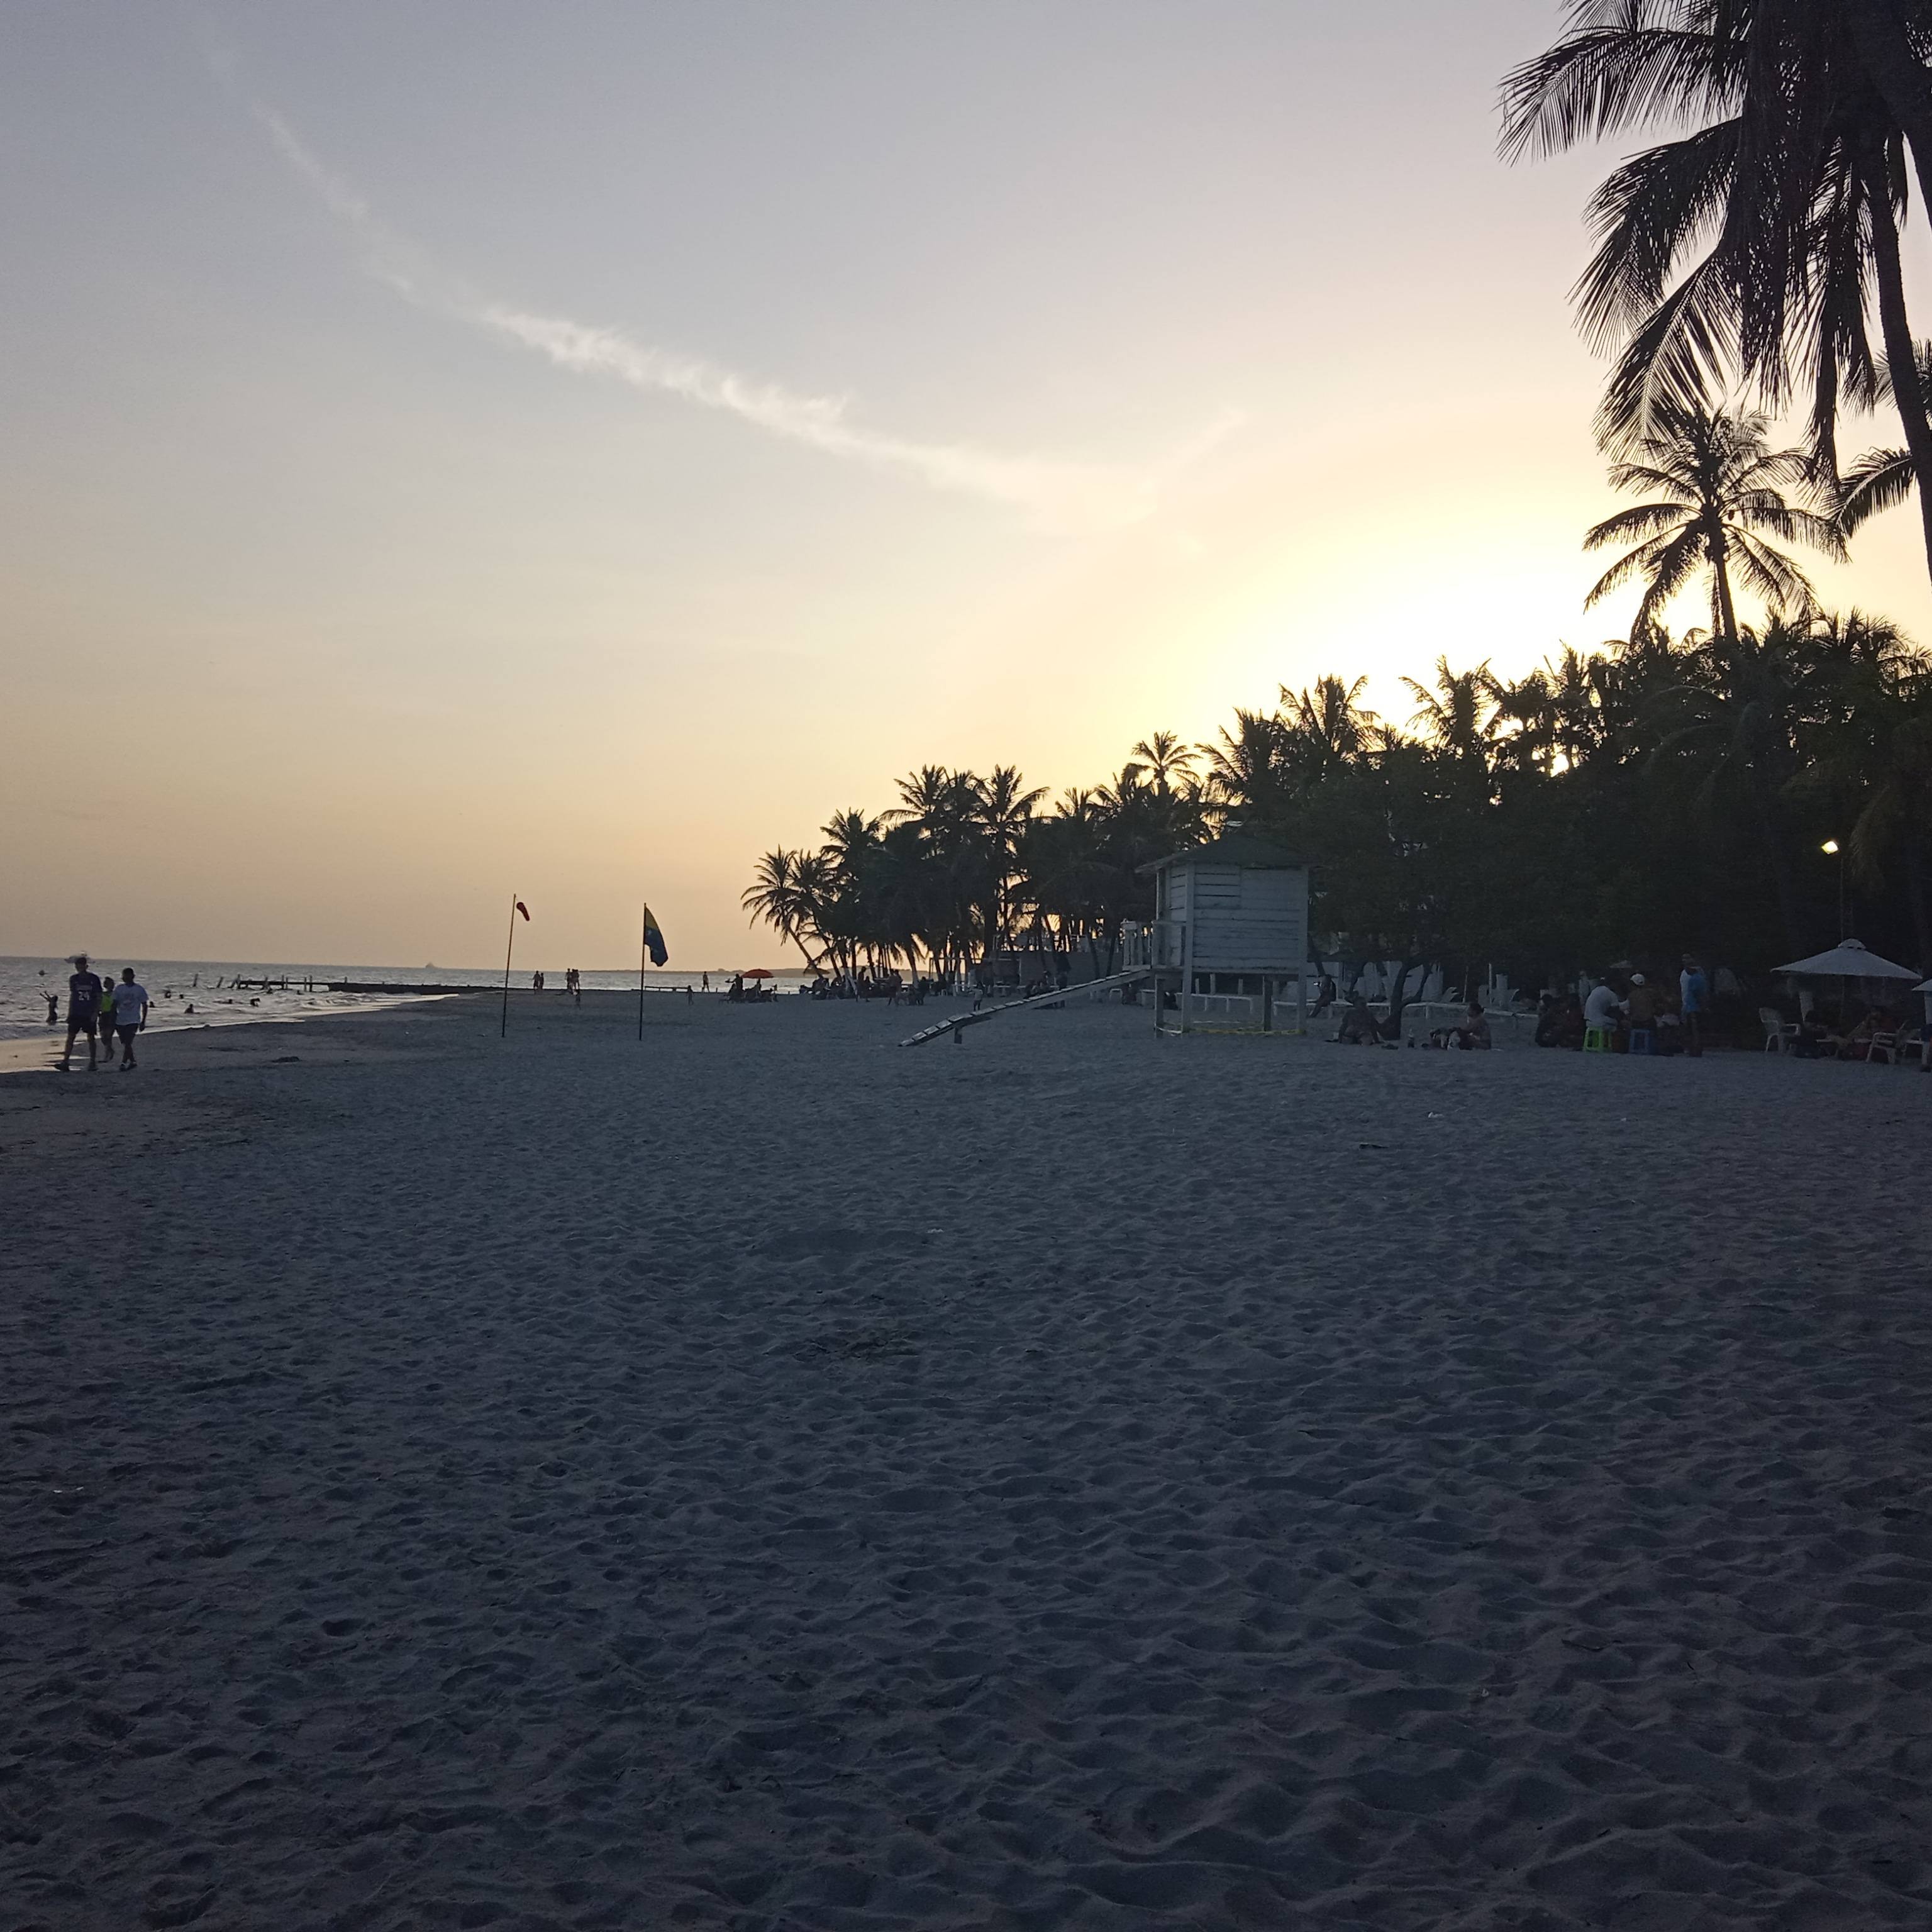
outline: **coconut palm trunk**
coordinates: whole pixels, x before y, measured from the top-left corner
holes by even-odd
[[[1847,0],[1846,8],[1853,43],[1866,75],[1906,136],[1925,206],[1932,209],[1932,86],[1893,0]]]
[[[1752,788],[1758,824],[1769,864],[1786,945],[1795,955],[1806,951],[1808,943],[1790,839],[1786,836],[1780,786],[1754,761]]]
[[[1932,422],[1928,422],[1925,398],[1918,379],[1918,361],[1907,315],[1900,251],[1882,157],[1865,173],[1866,194],[1880,320],[1893,395],[1918,483],[1917,494],[1929,571],[1932,571]]]
[[[1932,897],[1928,895],[1925,842],[1916,819],[1910,819],[1905,826],[1901,840],[1905,874],[1906,896],[1912,922],[1918,964],[1922,972],[1932,973]]]
[[[1706,536],[1706,555],[1712,573],[1712,606],[1713,633],[1728,650],[1735,650],[1738,640],[1736,610],[1730,579],[1728,543],[1720,514],[1712,517]]]

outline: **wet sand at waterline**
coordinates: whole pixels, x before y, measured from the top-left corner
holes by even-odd
[[[651,1001],[642,1045],[624,1000],[520,996],[506,1045],[488,999],[144,1043],[140,1073],[0,1079],[5,1457],[0,1509],[0,1924],[12,1928],[1430,1928],[1924,1927],[1932,1913],[1932,1366],[1922,1162],[1932,1082],[1904,1071],[1713,1054],[1700,1061],[1376,1052],[1296,1041],[1155,1040],[1144,1010],[1022,1013],[911,1052],[886,1046],[935,1009]]]

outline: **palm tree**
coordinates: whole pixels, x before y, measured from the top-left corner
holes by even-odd
[[[956,794],[956,777],[943,766],[924,766],[897,782],[902,803],[883,815],[887,820],[929,823],[944,814]]]
[[[808,970],[817,971],[820,961],[806,943],[806,934],[816,932],[816,913],[823,886],[823,866],[816,855],[787,850],[781,848],[763,855],[757,862],[753,884],[741,896],[741,902],[755,917],[772,926],[784,940],[796,944]]]
[[[1402,680],[1420,704],[1410,722],[1423,728],[1437,746],[1461,760],[1478,760],[1486,765],[1504,692],[1498,680],[1490,672],[1487,660],[1468,672],[1452,672],[1446,654],[1438,657],[1435,690],[1406,676]]]
[[[1659,406],[1705,406],[1733,360],[1770,408],[1780,408],[1794,386],[1809,389],[1814,456],[1823,474],[1836,475],[1835,423],[1841,400],[1869,403],[1877,374],[1866,317],[1874,296],[1888,357],[1910,370],[1911,337],[1898,242],[1904,203],[1907,128],[1922,179],[1932,179],[1932,93],[1921,58],[1928,20],[1918,1],[1882,0],[1574,0],[1568,31],[1549,52],[1519,67],[1505,81],[1504,152],[1557,151],[1651,122],[1690,126],[1688,136],[1636,154],[1612,172],[1590,205],[1600,245],[1574,291],[1582,328],[1597,342],[1626,341],[1598,419],[1606,444],[1621,448],[1654,429]],[[1895,398],[1917,474],[1932,478],[1932,428],[1921,386],[1908,374]],[[1924,537],[1932,566],[1932,492],[1927,492]]]
[[[1762,416],[1670,405],[1659,406],[1655,433],[1642,440],[1636,460],[1613,464],[1609,480],[1620,491],[1654,491],[1650,500],[1606,518],[1586,533],[1585,548],[1593,550],[1634,540],[1634,546],[1603,574],[1585,600],[1592,605],[1630,580],[1642,580],[1646,590],[1632,626],[1634,633],[1657,628],[1669,601],[1701,569],[1710,572],[1712,633],[1733,644],[1738,636],[1732,578],[1772,605],[1816,610],[1815,593],[1796,564],[1759,534],[1766,531],[1783,541],[1804,541],[1833,558],[1844,555],[1844,542],[1833,520],[1787,502],[1784,490],[1807,483],[1811,469],[1803,452],[1769,448],[1768,421]]]
[[[1732,639],[1712,634],[1682,654],[1685,675],[1673,693],[1683,721],[1659,742],[1652,762],[1686,761],[1703,772],[1698,796],[1707,811],[1714,812],[1727,792],[1739,798],[1770,867],[1787,944],[1802,952],[1807,940],[1797,889],[1785,800],[1804,763],[1807,725],[1816,720],[1823,696],[1816,619],[1809,614],[1790,620],[1774,609],[1761,632],[1745,626]]]
[[[793,871],[795,854],[781,847],[761,856],[754,866],[754,883],[741,894],[741,904],[757,919],[771,925],[786,943],[798,940],[798,908],[794,890]]]
[[[1319,677],[1313,688],[1292,694],[1285,686],[1280,688],[1279,716],[1286,736],[1287,760],[1304,783],[1318,782],[1340,766],[1360,757],[1370,747],[1380,722],[1360,700],[1369,681],[1364,675],[1348,682],[1332,675]]]
[[[1928,860],[1932,855],[1932,675],[1922,662],[1904,676],[1892,676],[1867,668],[1843,733],[1844,749],[1836,762],[1840,770],[1862,784],[1862,798],[1847,838],[1848,856],[1861,878],[1874,886],[1882,886],[1886,850],[1895,842],[1900,850],[1904,896],[1910,912],[1921,968],[1932,972],[1932,878],[1928,878]]]
[[[1045,788],[1026,788],[1017,767],[996,766],[985,779],[977,782],[974,824],[985,844],[983,884],[986,896],[987,952],[994,955],[1004,950],[1007,943],[1011,885],[1022,838],[1035,806],[1046,796]]]
[[[1271,817],[1280,809],[1291,787],[1287,760],[1288,733],[1280,715],[1237,707],[1233,730],[1222,728],[1217,742],[1198,747],[1207,763],[1206,786],[1208,795],[1224,818],[1229,808]]]
[[[1190,774],[1197,754],[1193,748],[1184,745],[1176,734],[1158,730],[1133,745],[1131,754],[1148,775],[1155,791],[1164,796],[1175,788],[1175,784]]]
[[[1600,745],[1605,735],[1599,683],[1601,662],[1566,645],[1556,660],[1550,659],[1514,683],[1496,686],[1495,723],[1516,727],[1502,738],[1498,755],[1512,767],[1547,778],[1573,769]]]

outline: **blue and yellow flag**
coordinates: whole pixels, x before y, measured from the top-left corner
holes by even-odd
[[[664,939],[647,904],[644,908],[644,940],[652,964],[661,968],[667,963],[668,956]]]

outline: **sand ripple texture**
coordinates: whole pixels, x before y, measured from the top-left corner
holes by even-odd
[[[0,1502],[0,1928],[1920,1928],[1932,1923],[1932,1535],[1924,1190],[1930,1081],[1908,1072],[1712,1055],[1701,1062],[1372,1053],[1300,1042],[1165,1041],[1118,1010],[1020,1015],[914,1052],[890,1048],[904,1015],[799,1002],[763,1010],[654,1003],[641,1046],[617,1003],[519,1009],[507,1048],[477,1003],[272,1032],[276,1060],[172,1068],[158,1040],[140,1078],[63,1093],[110,1118],[157,1105],[200,1108],[104,1198],[80,1164],[10,1133],[2,1162],[6,1458]],[[349,1040],[408,1042],[401,1055],[340,1057]]]

